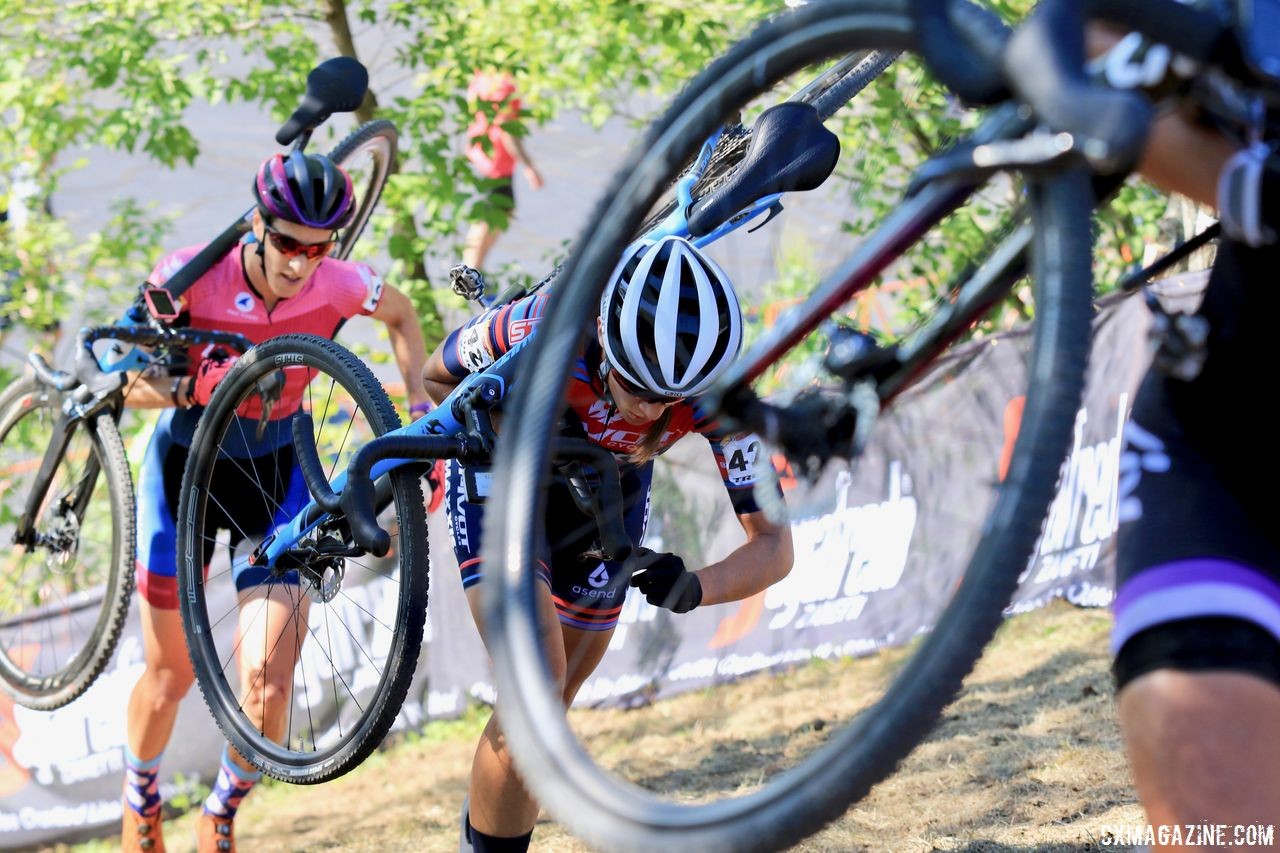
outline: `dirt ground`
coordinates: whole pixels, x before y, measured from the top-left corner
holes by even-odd
[[[1058,604],[1008,621],[940,726],[897,772],[834,824],[792,849],[799,851],[1014,851],[1124,850],[1105,844],[1106,828],[1142,824],[1115,721],[1106,645],[1110,614]],[[754,678],[733,686],[692,693],[636,711],[574,711],[574,724],[599,760],[654,790],[691,797],[742,788],[786,763],[790,753],[809,750],[835,722],[854,713],[869,685],[882,681],[889,662],[881,658],[813,665],[780,676]],[[461,720],[434,724],[425,734],[380,753],[343,779],[315,787],[262,784],[241,809],[236,840],[241,851],[456,851],[457,820],[474,743],[486,715],[478,711]],[[534,833],[533,851],[579,851],[588,849],[545,816]],[[192,851],[193,813],[165,824],[169,851]],[[78,853],[113,849],[103,842],[72,847]]]

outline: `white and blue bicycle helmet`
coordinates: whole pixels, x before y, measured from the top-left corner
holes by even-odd
[[[704,391],[735,359],[742,344],[742,315],[732,281],[718,265],[688,241],[672,235],[654,242],[640,242],[629,247],[615,268],[601,298],[600,309],[604,355],[611,368],[619,371],[631,384],[662,397],[687,398]]]

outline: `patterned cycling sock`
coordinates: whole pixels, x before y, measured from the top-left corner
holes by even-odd
[[[144,761],[136,757],[126,745],[125,750],[126,773],[125,790],[125,799],[131,809],[141,816],[148,817],[158,814],[162,807],[162,800],[158,790],[158,769],[163,752],[152,759]]]
[[[238,766],[229,756],[228,748],[224,746],[217,778],[213,789],[204,805],[204,812],[228,819],[234,819],[237,810],[244,798],[261,777],[261,773],[246,771]]]

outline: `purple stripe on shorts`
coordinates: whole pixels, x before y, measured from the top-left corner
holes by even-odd
[[[585,631],[597,632],[611,630],[615,628],[618,623],[618,619],[616,618],[607,622],[589,622],[577,619],[569,615],[563,611],[559,611],[558,614],[559,623]]]
[[[1143,630],[1164,623],[1181,619],[1217,616],[1235,617],[1258,624],[1280,639],[1280,583],[1243,564],[1219,559],[1203,558],[1176,562],[1143,571],[1121,588],[1114,604],[1115,621],[1111,642],[1113,653],[1119,650],[1128,639]]]

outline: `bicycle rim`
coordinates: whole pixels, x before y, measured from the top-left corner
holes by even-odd
[[[375,120],[363,124],[337,145],[328,155],[333,162],[347,170],[352,179],[358,207],[350,223],[341,233],[337,244],[332,251],[332,257],[346,260],[364,230],[378,202],[387,180],[395,168],[398,138],[394,124],[387,120]]]
[[[680,805],[602,769],[565,721],[558,694],[547,685],[547,668],[539,651],[532,566],[541,511],[539,499],[553,426],[561,410],[567,364],[614,262],[666,181],[725,113],[772,80],[813,59],[859,48],[912,49],[913,33],[904,3],[832,3],[806,8],[764,26],[691,85],[622,170],[581,237],[531,349],[495,465],[495,493],[506,495],[485,548],[502,560],[484,599],[505,734],[524,778],[542,805],[588,844],[608,850],[776,850],[818,830],[885,777],[927,735],[996,628],[1036,539],[1068,445],[1082,387],[1089,329],[1089,194],[1084,177],[1074,173],[1031,187],[1036,321],[1029,357],[1029,391],[1003,483],[996,488],[963,579],[927,637],[878,700],[800,761],[743,796],[730,791],[708,803]]]
[[[0,610],[0,686],[21,705],[39,710],[51,710],[71,702],[89,688],[112,656],[126,617],[132,589],[135,539],[132,483],[122,444],[109,412],[77,425],[37,513],[31,537],[25,544],[15,541],[15,532],[59,416],[62,397],[28,378],[13,385],[0,399],[0,540],[8,545],[0,562],[4,582]]]
[[[279,570],[254,578],[242,575],[263,535],[300,510],[310,499],[293,463],[290,417],[268,422],[263,435],[282,450],[246,458],[243,445],[256,423],[257,382],[280,368],[288,377],[284,403],[292,397],[313,420],[313,433],[323,468],[332,477],[369,440],[399,426],[398,416],[378,381],[359,360],[333,341],[304,335],[278,337],[250,351],[222,383],[200,423],[184,473],[178,536],[180,607],[198,685],[221,729],[244,757],[269,776],[295,783],[315,784],[342,775],[368,756],[391,730],[413,677],[424,629],[427,594],[427,545],[423,499],[418,478],[406,468],[390,474],[390,504],[379,519],[392,533],[392,551],[383,560],[361,553],[337,557],[295,551],[294,571]],[[315,547],[347,548],[349,533],[340,520],[332,520]],[[203,565],[211,548],[214,556],[206,577]],[[230,558],[217,552],[234,545]],[[224,540],[215,528],[228,529]]]

